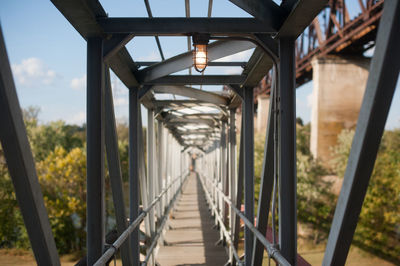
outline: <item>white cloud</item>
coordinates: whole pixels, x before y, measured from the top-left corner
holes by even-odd
[[[70,83],[71,88],[75,90],[84,90],[86,87],[86,75],[85,73],[82,77],[78,78],[73,78]]]
[[[31,85],[48,85],[52,84],[56,77],[58,76],[55,71],[50,69],[45,65],[41,59],[35,57],[31,57],[23,60],[20,64],[13,64],[12,67],[13,73],[18,83],[24,85],[30,86]]]
[[[75,114],[67,119],[66,120],[68,124],[74,124],[81,125],[86,122],[86,113],[83,111],[80,112]]]

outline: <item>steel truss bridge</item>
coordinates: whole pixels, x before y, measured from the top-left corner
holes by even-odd
[[[329,0],[327,5],[297,39],[295,51],[296,55],[296,86],[300,86],[312,79],[312,70],[311,61],[314,57],[332,54],[345,56],[348,55],[361,55],[375,45],[376,36],[379,23],[383,9],[384,0],[360,0],[356,1],[348,0]],[[269,72],[255,89],[255,96],[262,94],[269,94],[272,82],[272,76]]]
[[[315,18],[328,4],[327,0],[287,0],[278,5],[272,0],[229,0],[250,14],[255,18],[211,18],[212,0],[209,4],[208,18],[183,18],[152,18],[150,4],[146,1],[149,18],[110,18],[97,0],[51,0],[58,9],[87,42],[87,265],[104,265],[120,249],[123,265],[152,265],[157,258],[155,251],[187,176],[191,164],[197,171],[223,240],[229,251],[229,265],[261,265],[264,249],[279,265],[297,265],[295,92],[296,82],[296,40],[310,24],[315,28]],[[385,0],[376,39],[376,47],[342,188],[336,208],[323,261],[323,265],[344,265],[355,230],[384,129],[400,68],[400,2],[396,0]],[[17,197],[38,265],[61,265],[49,223],[12,76],[3,36],[0,33],[0,138]],[[192,67],[192,51],[186,52],[139,70],[125,46],[134,36],[190,36],[194,33],[207,33],[214,42],[208,44],[208,64],[221,65],[214,60],[257,46],[241,75],[170,75],[176,72]],[[271,99],[263,162],[257,219],[254,224],[254,88],[269,69],[273,69],[271,88]],[[125,212],[115,119],[109,70],[110,68],[129,89],[129,216]],[[105,153],[107,160],[117,224],[118,240],[105,246],[104,190]],[[279,201],[279,234],[273,242],[266,238],[269,212],[274,213]],[[147,146],[147,167],[145,163],[140,103],[144,105],[148,111]],[[214,93],[193,88],[188,85],[228,85],[231,89],[228,93]],[[242,106],[242,120],[238,157],[236,161],[236,141],[235,116],[238,106]],[[237,256],[239,220],[244,222],[244,257]],[[164,93],[184,96],[185,100],[157,100],[157,95]],[[142,246],[139,236],[139,226],[144,221],[148,240]],[[242,199],[244,197],[244,212],[241,211]],[[234,65],[238,62],[228,62],[224,65]],[[140,257],[141,246],[145,257]]]

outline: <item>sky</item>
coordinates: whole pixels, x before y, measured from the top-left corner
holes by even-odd
[[[86,98],[86,42],[54,6],[50,0],[0,0],[0,21],[17,89],[18,96],[22,107],[36,106],[40,108],[39,119],[44,123],[61,119],[72,124],[81,124],[85,122]],[[110,17],[143,17],[147,16],[143,0],[100,0],[102,5]],[[159,61],[160,57],[153,37],[136,37],[126,47],[135,61]],[[153,15],[163,17],[185,16],[184,0],[150,0]],[[112,81],[117,120],[127,121],[128,113],[128,91],[113,73],[111,77]],[[310,121],[311,109],[312,81],[297,89],[297,116],[301,117],[305,123]],[[166,59],[187,50],[187,42],[185,37],[159,37]],[[229,16],[234,17],[249,17],[249,15],[226,0],[214,0],[212,16],[219,17]],[[400,128],[400,96],[398,84],[386,126],[387,129]],[[191,16],[203,17],[207,16],[208,0],[191,0],[190,5]],[[237,74],[241,73],[241,68],[224,68],[208,67],[205,74]],[[229,57],[234,60],[247,60],[251,54],[251,50]],[[203,86],[204,90],[220,90],[221,86]],[[141,110],[145,116],[145,109]],[[143,121],[148,120],[144,117]]]

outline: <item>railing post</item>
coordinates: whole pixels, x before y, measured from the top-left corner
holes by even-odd
[[[243,145],[244,139],[244,122],[242,118],[241,123],[240,139],[239,150],[239,155],[238,162],[239,162],[237,174],[237,179],[236,184],[237,188],[235,190],[235,205],[238,210],[242,209],[241,208],[242,201],[243,195],[244,177],[244,173],[243,169],[244,165],[244,143]],[[234,217],[234,227],[233,225],[234,231],[233,240],[235,249],[238,249],[239,238],[240,224],[240,218],[239,216],[235,214]]]
[[[163,157],[164,151],[164,132],[162,123],[159,120],[158,125],[158,148],[159,146],[158,153],[158,181],[159,191],[163,191],[163,181],[165,173],[164,168],[164,155]],[[164,211],[164,195],[160,200],[159,207],[160,217],[163,215]]]
[[[280,59],[279,72],[279,84],[280,116],[280,136],[279,141],[280,151],[279,155],[280,169],[279,196],[279,242],[282,254],[290,264],[295,265],[297,252],[297,238],[296,193],[296,127],[295,122],[296,118],[295,99],[296,96],[295,91],[295,42],[294,38],[281,38],[279,44],[280,44],[279,55]]]
[[[105,233],[104,224],[104,153],[104,88],[103,77],[104,73],[103,62],[103,41],[101,37],[90,37],[87,41],[87,264],[92,266],[103,253]]]
[[[129,91],[129,179],[130,201],[130,224],[138,217],[139,213],[139,111],[140,105],[138,97],[138,88],[130,88]],[[139,227],[136,227],[132,233],[130,237],[132,252],[132,259],[133,265],[140,265],[139,238]]]
[[[148,192],[149,202],[152,202],[154,199],[155,186],[154,185],[155,176],[154,171],[154,151],[155,145],[154,147],[155,140],[154,142],[155,137],[154,126],[154,110],[148,108],[147,139],[147,171],[148,181]],[[154,238],[155,230],[155,225],[154,208],[152,208],[149,214],[150,230],[150,234],[152,240]],[[151,257],[150,260],[151,266],[153,263],[154,257]]]
[[[244,135],[244,175],[245,183],[244,181],[245,199],[245,216],[254,224],[254,103],[253,88],[248,87],[244,89],[244,106],[243,115],[244,127],[243,131]],[[252,233],[249,228],[245,225],[245,265],[250,266],[252,261],[252,257],[253,241],[254,237]]]
[[[236,109],[230,109],[229,130],[229,160],[228,158],[229,164],[229,197],[232,202],[234,202],[236,183],[236,136],[235,119]],[[234,213],[233,208],[230,208],[230,215],[229,226],[231,230],[231,239],[234,235]],[[230,261],[232,262],[232,246],[230,252]]]

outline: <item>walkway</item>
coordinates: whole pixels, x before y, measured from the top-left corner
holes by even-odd
[[[158,263],[162,266],[177,265],[212,265],[214,266],[223,265],[227,262],[228,258],[224,247],[215,245],[219,238],[219,232],[213,228],[213,221],[208,210],[204,192],[198,179],[193,172],[189,177],[187,182],[184,187],[182,196],[177,204],[169,222],[170,228],[165,237],[166,246],[161,246],[158,254],[156,258]]]

